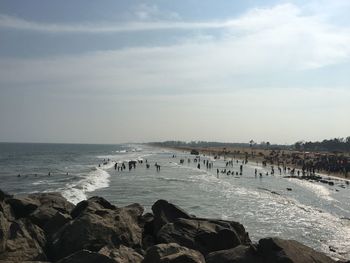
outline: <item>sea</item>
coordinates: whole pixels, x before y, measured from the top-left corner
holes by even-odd
[[[8,143],[0,143],[0,189],[13,194],[22,194],[38,192],[59,192],[70,201],[75,204],[92,196],[101,196],[118,206],[124,206],[136,202],[141,204],[150,212],[152,204],[159,199],[164,199],[181,207],[190,213],[200,217],[216,218],[237,221],[244,225],[253,242],[265,237],[275,236],[286,239],[293,239],[303,243],[336,259],[350,259],[350,188],[347,181],[324,175],[326,179],[332,181],[334,185],[289,178],[277,171],[274,175],[268,174],[272,169],[250,161],[244,165],[240,159],[228,159],[202,155],[194,161],[195,157],[187,152],[154,147],[144,144],[120,144],[112,145],[68,144]],[[115,169],[115,163],[126,164],[126,169],[122,171]],[[128,161],[137,161],[136,167],[130,170],[127,165]],[[205,164],[207,160],[213,164],[213,169],[208,169]],[[233,161],[233,166],[226,167],[227,161]],[[238,175],[242,164],[243,168],[242,175]],[[156,168],[156,162],[161,167],[159,172]],[[220,172],[230,170],[230,174]],[[259,176],[254,176],[256,168]],[[179,163],[183,159],[183,164]]]

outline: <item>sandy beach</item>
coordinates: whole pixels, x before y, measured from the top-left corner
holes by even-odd
[[[342,154],[336,154],[328,152],[304,152],[288,150],[264,149],[249,147],[188,147],[182,146],[180,147],[171,147],[172,149],[189,152],[196,149],[200,154],[230,159],[231,158],[245,160],[249,162],[261,165],[265,162],[266,166],[285,166],[291,169],[300,170],[302,169],[302,163],[315,163],[321,159],[319,158],[325,159],[330,157],[337,158],[347,159],[347,164],[349,167],[350,157],[350,153]],[[323,177],[330,177],[334,179],[339,179],[349,181],[350,177],[348,172],[344,171],[333,171],[329,169],[320,169],[315,172],[316,175]]]

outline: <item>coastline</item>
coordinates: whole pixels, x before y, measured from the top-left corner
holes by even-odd
[[[183,146],[175,147],[163,146],[157,145],[157,147],[179,151],[191,152],[191,150],[197,150],[201,154],[210,156],[214,156],[239,159],[240,160],[244,160],[248,155],[248,162],[253,163],[252,162],[256,165],[261,165],[264,160],[266,161],[266,156],[269,156],[271,152],[277,150],[261,149],[245,147],[229,147],[225,148],[221,147],[191,147]],[[350,182],[350,174],[348,174],[346,178],[344,173],[336,173],[330,172],[326,173],[322,171],[323,172],[316,172],[315,175],[323,178],[330,179],[339,180],[347,182]],[[302,167],[298,165],[293,164],[287,159],[283,160],[283,161],[287,167],[301,171]],[[290,155],[292,154],[296,154],[299,156],[303,156],[306,154],[302,152],[287,150],[280,151]],[[267,166],[276,165],[276,164],[267,163]],[[310,153],[313,154],[319,154],[317,153]],[[262,155],[258,153],[264,154]]]
[[[160,199],[153,204],[151,213],[144,213],[144,208],[139,204],[135,203],[122,207],[118,207],[101,197],[95,196],[74,205],[69,202],[58,193],[39,193],[22,196],[12,196],[0,190],[0,221],[4,235],[0,235],[0,240],[4,245],[0,255],[0,261],[9,262],[55,262],[59,263],[98,262],[115,263],[119,262],[140,263],[177,263],[181,262],[206,263],[254,262],[258,263],[279,262],[292,262],[299,263],[316,261],[320,263],[347,262],[336,260],[297,241],[275,237],[265,237],[256,242],[252,242],[244,226],[238,222],[219,219],[195,217],[176,205]],[[328,251],[336,251],[330,247]]]

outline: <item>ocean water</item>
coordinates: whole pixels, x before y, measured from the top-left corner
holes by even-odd
[[[278,174],[266,176],[265,173],[269,171],[255,163],[249,163],[243,166],[243,174],[239,176],[235,175],[217,174],[217,170],[227,169],[238,172],[242,160],[234,160],[234,166],[226,168],[224,159],[215,159],[211,156],[201,156],[201,169],[196,168],[198,163],[194,163],[193,156],[183,152],[151,147],[147,145],[91,145],[57,144],[19,144],[1,143],[0,148],[0,188],[13,194],[58,191],[74,204],[93,195],[102,196],[118,206],[138,202],[148,210],[157,199],[165,199],[182,207],[192,214],[203,217],[218,218],[237,221],[243,224],[254,241],[267,236],[276,236],[287,239],[294,239],[338,259],[350,259],[350,186],[343,180],[332,179],[334,186],[318,183],[285,178]],[[114,169],[114,164],[126,162],[130,160],[142,160],[135,169],[120,171]],[[214,169],[207,169],[202,162],[209,159],[214,165]],[[264,174],[263,177],[253,175],[255,169]],[[156,172],[155,162],[161,166],[160,171]],[[146,169],[146,159],[151,168]],[[184,164],[180,164],[180,159],[185,159]],[[286,189],[291,187],[292,191]]]

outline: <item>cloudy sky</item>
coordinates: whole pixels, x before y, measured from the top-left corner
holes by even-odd
[[[350,135],[350,0],[279,1],[275,0],[216,1],[202,0],[175,1],[171,0],[146,1],[88,0],[32,1],[0,0],[0,141],[25,142],[54,142],[99,143],[138,142],[169,140],[203,140],[233,142],[266,141],[277,143],[292,143],[298,140],[319,140]]]

